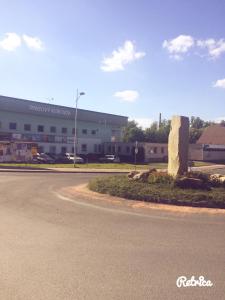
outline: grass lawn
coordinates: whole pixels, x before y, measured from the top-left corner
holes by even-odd
[[[131,170],[129,169],[134,169],[134,164],[120,163],[114,163],[116,164],[110,163],[89,163],[87,164],[76,164],[75,168],[94,169],[126,169]],[[0,163],[0,167],[22,167],[43,168],[74,168],[74,164],[41,164],[11,163]],[[149,169],[149,165],[147,164],[138,164],[136,169],[142,170]],[[160,164],[155,164],[151,165],[151,167],[158,168],[166,168],[168,164],[162,163],[158,163]]]
[[[86,164],[76,164],[76,168],[95,169],[124,169],[133,170],[135,166],[133,165],[135,164],[121,163],[90,163]],[[44,164],[14,163],[0,163],[0,167],[21,167],[42,168],[73,168],[73,164]],[[139,170],[143,170],[151,168],[162,169],[166,169],[167,167],[167,163],[152,163],[148,164],[137,164],[137,169]],[[195,162],[195,166],[204,166],[211,165],[214,163],[200,162]]]
[[[130,181],[126,175],[117,175],[119,176],[101,177],[92,179],[89,183],[89,188],[93,191],[114,196],[116,196],[133,200],[140,200],[148,202],[161,203],[179,205],[200,207],[225,208],[225,187],[215,187],[210,190],[190,189],[179,188],[168,182],[150,182]]]

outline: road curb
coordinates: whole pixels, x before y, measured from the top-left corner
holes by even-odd
[[[83,184],[81,185],[64,188],[61,190],[63,195],[77,196],[77,195],[85,197],[91,198],[110,203],[117,205],[125,205],[125,207],[144,209],[150,209],[156,211],[162,211],[170,213],[189,214],[198,214],[219,215],[225,215],[225,209],[213,208],[198,207],[184,206],[177,206],[172,204],[168,204],[148,202],[138,200],[134,200],[113,196],[107,194],[103,194],[92,191],[88,188],[88,184]]]

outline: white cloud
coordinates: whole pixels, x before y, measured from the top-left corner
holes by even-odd
[[[202,40],[198,40],[197,42],[197,46],[199,46],[201,48],[205,48],[208,50],[208,54],[211,58],[215,59],[220,57],[223,52],[225,52],[225,40],[222,39],[218,40],[217,41],[211,38],[210,39]]]
[[[1,48],[8,51],[13,51],[20,47],[22,44],[22,40],[28,48],[36,50],[44,50],[43,43],[38,37],[27,36],[29,35],[24,34],[21,36],[15,33],[6,33],[4,39],[0,40],[0,48]]]
[[[120,98],[122,101],[131,102],[135,102],[139,97],[139,93],[137,91],[133,90],[126,90],[122,91],[119,91],[114,94],[114,97]]]
[[[213,87],[217,87],[225,89],[225,78],[223,79],[217,80],[213,85]]]
[[[21,39],[19,35],[15,33],[6,33],[5,36],[5,38],[0,41],[0,48],[1,48],[8,51],[13,51],[17,49],[17,48],[21,46]]]
[[[138,126],[140,126],[144,129],[149,128],[150,126],[154,121],[153,119],[149,118],[131,118],[128,120],[132,121],[130,120],[135,120],[133,121],[137,122]]]
[[[197,46],[204,48],[210,48],[214,47],[215,43],[216,43],[214,39],[209,39],[205,40],[198,40],[197,42]]]
[[[39,39],[41,38],[29,36],[25,34],[24,33],[22,37],[27,47],[31,49],[38,50],[42,50],[44,49],[43,42]]]
[[[174,54],[169,56],[175,60],[179,61],[183,60],[183,57],[181,55],[177,54]]]
[[[190,50],[194,48],[197,50],[193,53],[202,57],[208,56],[213,59],[219,58],[224,52],[225,54],[225,40],[223,39],[216,40],[212,38],[207,39],[203,40],[200,39],[198,40],[189,35],[179,35],[179,36],[173,39],[169,40],[164,40],[163,44],[163,48],[166,48],[170,55],[170,57],[176,60],[181,60],[183,59],[183,55],[190,51]],[[200,49],[208,51],[207,52],[207,53],[202,55],[202,53],[198,53]]]
[[[194,38],[192,36],[188,35],[179,35],[179,36],[173,39],[169,40],[164,40],[163,44],[163,48],[166,48],[170,54],[170,58],[171,57],[177,60],[181,60],[182,58],[182,54],[186,53],[194,46],[195,42]]]
[[[135,48],[135,44],[128,40],[127,40],[122,47],[117,48],[119,49],[113,51],[111,56],[107,57],[105,57],[102,61],[101,69],[106,72],[110,72],[124,70],[124,66],[127,64],[139,59],[145,56],[147,54],[144,52],[137,52]]]

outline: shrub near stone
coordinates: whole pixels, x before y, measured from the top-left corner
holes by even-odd
[[[206,207],[225,208],[225,189],[220,187],[218,188],[212,188],[209,192],[208,190],[190,189],[182,189],[174,185],[174,179],[165,173],[161,174],[150,174],[148,182],[131,181],[127,176],[123,175],[111,176],[95,178],[89,182],[89,188],[94,191],[128,199],[139,200],[150,202],[162,203],[180,205]]]
[[[184,177],[180,178],[177,178],[174,183],[175,186],[179,188],[186,189],[192,189],[207,190],[211,190],[210,183],[205,182],[200,179],[196,178]]]
[[[154,172],[150,174],[148,178],[148,182],[151,184],[165,184],[169,185],[174,184],[175,180],[173,177],[166,172]]]

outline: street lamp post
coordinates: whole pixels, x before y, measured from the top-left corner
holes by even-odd
[[[76,150],[77,142],[77,111],[78,101],[81,96],[85,95],[84,91],[79,93],[77,88],[76,100],[75,115],[74,122],[75,122],[74,126],[75,124],[74,131],[74,167],[75,169],[76,160],[77,148]]]
[[[135,172],[136,170],[137,159],[138,149],[138,143],[136,140],[135,145]]]

